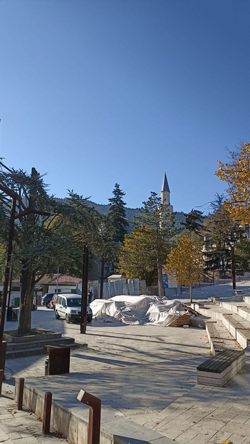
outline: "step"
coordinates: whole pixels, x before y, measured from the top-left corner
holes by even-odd
[[[7,343],[14,343],[33,342],[42,341],[46,338],[46,341],[53,339],[61,338],[62,334],[54,332],[46,331],[46,333],[44,333],[33,335],[32,334],[23,336],[14,337],[10,335],[8,331],[4,331],[3,338]]]
[[[250,305],[250,296],[243,296],[243,299],[246,303]]]
[[[247,307],[247,306],[246,302],[233,301],[229,301],[223,302],[225,301],[220,301],[219,304],[222,307],[231,312],[238,313],[238,309],[241,307]]]
[[[45,354],[48,352],[43,348],[45,347],[38,347],[40,348],[27,349],[11,351],[6,351],[6,359],[10,359],[26,357]]]
[[[33,341],[29,343],[28,342],[18,343],[7,343],[7,351],[13,351],[26,350],[34,348],[42,348],[47,345],[72,344],[75,342],[74,338],[62,337],[58,337],[60,338],[52,339],[45,340],[47,339],[45,339],[41,341]]]
[[[223,324],[223,322],[221,321],[210,320],[206,322],[206,330],[209,341],[211,348],[211,354],[214,355],[219,352],[225,349],[239,350],[239,346],[235,340]]]
[[[238,314],[243,318],[250,322],[250,307],[244,306],[240,307],[238,307]]]
[[[210,318],[222,321],[224,325],[231,334],[240,345],[244,349],[250,345],[250,326],[249,321],[245,319],[238,313],[228,310],[222,305],[210,304],[201,304],[195,303],[194,305],[196,310],[202,314],[202,315],[210,317]],[[242,305],[240,309],[243,313],[245,309]],[[229,307],[233,308],[231,302]],[[240,304],[238,302],[237,306]],[[239,308],[236,309],[239,310]]]
[[[250,344],[250,330],[248,322],[245,320],[240,316],[236,314],[232,315],[233,314],[224,314],[223,316],[223,320],[222,320],[225,326],[228,330],[234,337],[239,344],[240,344],[243,349],[249,346]]]
[[[39,355],[43,355],[48,354],[46,346],[42,346],[44,347],[39,347],[35,348],[25,349],[10,351],[6,350],[6,359],[11,359],[25,357]],[[71,343],[73,344],[69,344],[71,351],[77,348],[86,348],[89,346],[85,343]],[[56,345],[58,345],[62,344],[62,342],[61,342]],[[63,344],[66,345],[68,344]]]
[[[207,302],[209,303],[203,304],[205,303],[193,303],[192,306],[194,309],[204,316],[217,320],[221,320],[222,322],[224,312],[228,312],[229,314],[232,313],[219,305],[212,303]]]

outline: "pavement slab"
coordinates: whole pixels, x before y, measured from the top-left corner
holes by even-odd
[[[36,356],[25,358],[6,360],[6,369],[11,377],[37,378],[35,384],[44,383],[44,389],[50,387],[55,397],[63,392],[66,396],[70,395],[69,403],[75,408],[74,400],[79,390],[83,389],[101,398],[103,407],[102,411],[106,422],[108,415],[115,415],[114,423],[122,423],[121,419],[145,427],[149,436],[151,431],[178,443],[221,444],[222,440],[230,439],[234,443],[250,444],[250,365],[248,361],[245,368],[223,387],[209,387],[196,384],[196,367],[209,356],[210,349],[205,330],[195,328],[169,328],[154,326],[131,326],[118,323],[111,324],[93,321],[92,325],[88,325],[86,335],[80,335],[78,324],[66,324],[61,320],[55,320],[53,312],[42,308],[32,314],[33,326],[41,327],[60,332],[75,338],[76,342],[88,342],[88,350],[74,350],[71,356],[71,375],[49,379],[44,377],[44,357]],[[229,286],[215,286],[194,291],[194,299],[205,299],[209,296],[231,297],[233,289]],[[1,421],[1,403],[4,398],[0,398],[0,428],[4,423],[8,425],[9,434],[14,432],[9,416]],[[19,414],[15,420],[18,427],[25,427],[24,433],[28,432],[29,417],[24,417],[23,425]],[[35,439],[46,444],[46,438],[36,436],[31,420],[30,429]],[[157,437],[153,442],[160,442],[161,438]],[[6,434],[6,427],[1,430]],[[60,401],[64,402],[62,394]]]

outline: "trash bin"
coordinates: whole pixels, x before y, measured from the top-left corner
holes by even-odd
[[[70,347],[62,345],[58,346],[54,346],[50,345],[46,347],[49,355],[49,358],[44,362],[48,361],[47,366],[48,371],[47,375],[56,375],[60,374],[69,373],[70,371]]]
[[[48,374],[49,359],[47,358],[45,361],[45,376],[49,375]]]
[[[19,309],[15,308],[13,309],[12,310],[12,321],[17,321],[18,319],[18,317]]]

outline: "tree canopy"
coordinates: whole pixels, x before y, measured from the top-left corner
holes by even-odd
[[[31,327],[31,310],[34,287],[45,274],[51,274],[59,266],[65,270],[71,268],[78,255],[82,255],[82,244],[95,245],[95,221],[92,216],[93,210],[87,206],[86,201],[82,199],[79,205],[79,196],[71,192],[68,200],[63,202],[59,201],[48,195],[46,186],[41,175],[33,167],[31,176],[22,171],[11,169],[0,173],[1,182],[18,193],[19,197],[17,208],[22,215],[15,224],[14,239],[14,247],[12,261],[19,270],[21,283],[19,325],[19,332],[29,331]],[[4,232],[1,240],[5,243]],[[48,215],[43,217],[41,213]]]
[[[234,221],[226,207],[223,196],[217,195],[215,202],[212,204],[213,212],[205,219],[203,230],[205,240],[204,243],[205,247],[204,251],[205,263],[205,271],[209,271],[221,270],[223,274],[230,269],[232,276],[233,286],[235,289],[236,283],[235,275],[236,271],[235,253],[234,249],[237,244],[245,235],[245,227],[241,225],[238,221]]]
[[[161,199],[152,191],[149,199],[143,203],[143,205],[139,210],[140,214],[134,220],[131,232],[125,236],[124,246],[122,247],[119,261],[118,270],[124,273],[129,277],[137,277],[145,279],[148,285],[157,284],[157,276],[159,280],[160,295],[163,296],[162,275],[162,267],[165,261],[170,248],[170,241],[176,232],[174,229],[174,218],[171,216],[167,205],[161,204]]]
[[[120,185],[116,183],[113,192],[114,197],[109,198],[110,206],[109,210],[108,217],[114,228],[113,241],[122,243],[124,239],[125,234],[127,234],[128,226],[129,226],[128,222],[126,218],[125,203],[123,200],[123,196],[126,194],[120,189]]]
[[[120,251],[119,262],[117,270],[122,274],[125,274],[127,278],[131,279],[138,278],[141,280],[145,280],[147,285],[149,286],[157,284],[158,271],[157,264],[157,241],[156,237],[157,235],[156,231],[151,229],[146,225],[140,225],[133,230],[127,235],[125,237],[124,243]],[[169,253],[169,244],[160,234],[158,237],[158,254],[160,263],[164,263],[168,253]]]
[[[190,232],[198,234],[200,234],[202,228],[203,222],[203,214],[201,211],[195,210],[192,209],[191,212],[185,215],[185,221],[181,223],[182,227],[183,227]]]
[[[190,300],[192,303],[192,284],[197,283],[203,281],[204,277],[203,266],[204,266],[202,249],[202,245],[200,241],[188,232],[184,232],[179,235],[176,243],[176,247],[172,247],[169,255],[166,262],[165,270],[169,277],[179,285],[189,285],[190,289]]]
[[[231,162],[225,163],[218,161],[219,167],[215,173],[221,180],[226,182],[229,186],[227,190],[229,197],[225,203],[225,207],[230,213],[233,219],[240,221],[243,224],[250,223],[250,143],[243,142],[241,148],[234,152],[229,150],[229,155],[231,159]]]

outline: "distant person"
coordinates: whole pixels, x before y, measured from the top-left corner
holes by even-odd
[[[93,293],[90,289],[88,292],[88,304],[90,304],[93,300]]]

